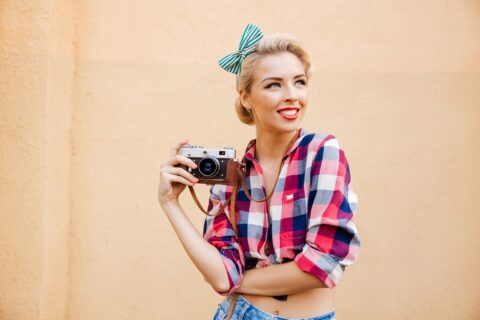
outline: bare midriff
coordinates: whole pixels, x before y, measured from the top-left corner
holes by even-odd
[[[300,317],[315,317],[329,312],[334,310],[334,289],[326,288],[315,288],[296,294],[288,295],[288,299],[284,301],[277,300],[272,297],[246,294],[241,294],[242,296],[256,307],[268,313],[275,315],[286,317],[291,317],[295,318]]]

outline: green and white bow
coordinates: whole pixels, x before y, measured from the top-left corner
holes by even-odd
[[[239,48],[237,52],[231,53],[219,60],[219,65],[225,70],[232,73],[237,74],[237,82],[238,80],[238,76],[240,73],[243,60],[250,54],[254,52],[254,48],[256,44],[260,41],[263,35],[259,27],[255,25],[249,23],[246,27],[241,38]]]

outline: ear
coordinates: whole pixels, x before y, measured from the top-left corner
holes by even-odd
[[[240,100],[242,104],[245,108],[251,109],[251,107],[248,94],[243,90],[241,90],[240,95]]]

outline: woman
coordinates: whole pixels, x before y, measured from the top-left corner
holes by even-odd
[[[178,197],[186,185],[193,186],[198,180],[185,170],[175,166],[180,164],[195,168],[193,161],[176,153],[186,141],[182,141],[172,149],[171,158],[162,165],[158,196],[161,205],[191,259],[213,289],[226,297],[217,309],[213,319],[225,319],[227,315],[233,319],[335,319],[334,300],[334,288],[338,283],[346,266],[356,261],[359,255],[360,239],[353,221],[357,205],[357,197],[350,182],[350,172],[345,154],[334,134],[308,133],[299,126],[306,110],[308,85],[311,74],[311,66],[308,54],[297,41],[286,35],[263,36],[259,28],[249,23],[243,34],[238,51],[219,60],[220,67],[237,75],[237,89],[239,94],[236,104],[237,115],[241,121],[256,128],[256,138],[248,143],[245,154],[247,192],[239,185],[236,196],[234,225],[232,224],[228,203],[232,195],[233,186],[216,184],[211,187],[208,210],[213,216],[206,217],[202,236],[198,234],[178,203]],[[237,233],[233,226],[238,225]]]

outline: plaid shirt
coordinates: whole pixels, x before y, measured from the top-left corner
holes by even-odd
[[[270,208],[265,202],[253,202],[248,199],[242,187],[238,188],[236,205],[238,233],[237,238],[230,221],[230,208],[227,202],[231,196],[232,186],[215,184],[211,187],[208,208],[209,213],[216,214],[222,206],[225,211],[213,217],[207,215],[203,228],[203,237],[219,250],[229,278],[230,288],[227,292],[218,292],[222,295],[229,295],[239,286],[245,270],[256,267],[260,268],[293,260],[300,269],[315,276],[325,283],[327,287],[332,288],[337,285],[346,266],[350,265],[357,260],[360,250],[360,238],[355,225],[352,221],[357,211],[357,196],[352,187],[349,167],[345,154],[335,136],[318,133],[308,133],[301,128],[300,136],[285,154],[286,158],[270,201]],[[253,199],[260,199],[266,196],[263,180],[263,171],[255,155],[255,139],[250,141],[246,149],[245,157],[247,161],[246,182]]]

